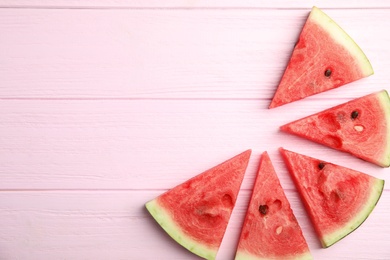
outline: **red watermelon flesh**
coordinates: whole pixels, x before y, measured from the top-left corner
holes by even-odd
[[[302,199],[323,247],[329,247],[352,232],[362,224],[373,210],[379,200],[384,187],[384,181],[363,173],[347,168],[290,151],[281,148],[282,154],[289,171]]]
[[[373,70],[369,61],[358,45],[350,37],[346,32],[342,29],[328,16],[319,9],[314,6],[302,30],[289,62],[280,82],[269,108],[273,108],[288,103],[322,92],[341,86],[373,74]]]
[[[257,176],[241,233],[236,255],[236,260],[243,259],[312,259],[309,249],[301,230],[282,188],[269,157],[266,152],[262,155]]]
[[[383,167],[388,167],[390,163],[390,100],[387,92],[384,90],[348,102],[309,116],[281,126],[281,130],[333,148],[342,151],[347,152],[355,156]]]
[[[152,216],[169,235],[180,244],[192,252],[206,259],[215,259],[218,250],[222,241],[229,220],[236,201],[245,172],[250,158],[251,150],[248,150],[196,176],[166,192],[154,199],[146,203],[146,207]]]

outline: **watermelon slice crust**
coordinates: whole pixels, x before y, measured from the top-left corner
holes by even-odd
[[[380,198],[384,188],[384,180],[378,179],[372,176],[344,167],[290,151],[281,148],[280,151],[286,164],[292,178],[304,203],[305,207],[312,222],[323,247],[329,247],[343,238],[358,228],[367,218],[373,210]]]
[[[248,150],[196,176],[162,194],[156,198],[146,203],[146,207],[149,212],[157,222],[174,240],[187,249],[197,255],[206,259],[215,259],[217,253],[221,243],[239,192],[240,188],[249,160],[252,150]]]
[[[278,87],[268,108],[274,108],[316,94],[339,87],[346,84],[369,76],[373,74],[373,69],[368,59],[361,49],[347,33],[328,16],[317,7],[313,7],[311,12],[302,30],[296,45]]]
[[[261,157],[259,168],[248,207],[240,238],[238,245],[235,260],[257,259],[312,259],[308,246],[288,201],[285,195],[267,152],[264,152]]]
[[[359,158],[383,167],[389,167],[390,163],[390,100],[387,91],[383,90],[350,101],[295,121],[289,123],[280,127],[282,131],[299,136],[338,150],[349,153]]]

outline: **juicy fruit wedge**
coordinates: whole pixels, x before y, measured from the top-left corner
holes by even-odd
[[[251,150],[248,150],[202,173],[166,192],[154,199],[146,203],[146,208],[163,229],[175,240],[180,244],[195,254],[207,259],[215,259],[216,255],[221,243],[229,220],[233,209],[235,205],[237,196],[250,158]]]
[[[261,158],[258,174],[255,182],[252,194],[241,233],[235,260],[252,259],[312,259],[308,246],[304,238],[300,227],[293,213],[289,203],[280,184],[279,180],[275,172],[268,154],[264,152]]]
[[[373,210],[381,196],[384,186],[384,181],[363,173],[327,162],[296,153],[281,148],[281,152],[289,171],[302,199],[323,247],[328,247],[335,243],[358,228],[365,220]]]
[[[322,92],[341,86],[373,74],[373,70],[369,61],[358,45],[354,42],[346,32],[342,29],[329,17],[319,9],[314,6],[302,30],[298,41],[294,49],[288,65],[277,89],[269,108],[273,108],[288,103]]]
[[[383,167],[388,167],[390,164],[390,100],[387,92],[383,90],[348,102],[323,111],[281,126],[281,130],[333,148],[348,153],[365,160]]]

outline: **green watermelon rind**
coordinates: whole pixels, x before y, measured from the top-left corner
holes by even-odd
[[[380,198],[384,188],[385,181],[380,179],[375,179],[371,189],[371,193],[368,199],[364,204],[363,209],[359,213],[355,215],[355,217],[342,227],[335,231],[320,238],[323,247],[327,248],[339,241],[351,233],[355,230],[366,220],[373,210],[377,204]]]
[[[159,225],[178,243],[193,253],[197,255],[206,259],[215,259],[218,249],[214,249],[207,246],[193,239],[189,236],[185,234],[182,230],[175,222],[167,210],[165,210],[158,202],[158,198],[150,201],[145,204],[146,208]]]
[[[237,252],[235,259],[236,260],[267,260],[270,258],[259,258],[259,257],[248,253],[242,252]],[[283,259],[288,260],[312,260],[313,258],[310,252],[308,252],[303,254],[297,255],[290,257],[283,256]]]
[[[378,99],[381,106],[383,110],[385,119],[383,120],[386,124],[386,142],[386,146],[383,153],[383,157],[379,159],[379,164],[384,167],[389,167],[390,165],[390,114],[390,99],[387,91],[385,90],[384,90],[378,93]]]
[[[356,58],[358,66],[359,66],[364,76],[368,76],[374,74],[372,66],[369,60],[362,50],[352,38],[332,19],[318,8],[314,6],[310,15],[312,19],[326,31],[328,32],[330,37],[336,42],[337,42],[347,50],[352,56]]]

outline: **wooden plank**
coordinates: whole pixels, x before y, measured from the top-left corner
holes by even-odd
[[[243,9],[181,10],[106,9],[100,10],[68,9],[0,9],[0,30],[2,37],[0,44],[0,79],[2,83],[0,98],[177,98],[235,98],[268,99],[272,97],[289,58],[291,51],[308,14],[310,9],[282,10]],[[362,9],[332,10],[327,12],[345,28],[365,52],[373,64],[375,75],[335,90],[315,96],[315,98],[356,97],[387,86],[390,63],[390,51],[384,43],[390,41],[389,27],[390,17],[386,9],[370,10]]]
[[[280,0],[268,1],[245,0],[241,1],[237,0],[230,0],[226,1],[218,0],[208,1],[204,0],[190,1],[171,0],[167,1],[147,0],[148,1],[132,0],[102,0],[98,1],[88,0],[58,0],[54,1],[48,0],[0,0],[0,7],[7,8],[7,7],[18,8],[89,8],[87,9],[96,8],[188,8],[192,9],[197,8],[285,8],[309,8],[313,5],[326,8],[386,8],[390,7],[388,1],[375,0],[371,1],[361,1],[357,0],[342,2],[335,0],[327,0],[326,5],[321,1],[317,0],[308,2],[303,0],[291,1]]]
[[[250,187],[256,172],[259,156],[263,151],[268,150],[283,181],[287,188],[292,188],[291,183],[277,148],[282,147],[357,169],[390,181],[389,169],[384,169],[337,151],[279,132],[279,126],[293,120],[338,104],[340,100],[325,100],[320,103],[315,100],[308,100],[271,110],[266,109],[269,101],[259,100],[57,100],[2,100],[0,104],[0,173],[0,189],[167,189],[247,149],[253,149],[253,156],[243,188]]]
[[[144,202],[159,195],[160,191],[110,191],[104,192],[98,191],[88,192],[76,191],[74,192],[0,192],[0,259],[7,259],[98,259],[155,259],[156,255],[161,259],[198,259],[179,246],[161,230],[144,208]],[[362,226],[341,241],[326,250],[321,248],[296,192],[287,190],[286,193],[315,259],[390,259],[390,253],[388,249],[390,226],[388,220],[390,205],[389,191],[385,193],[372,213]],[[239,198],[217,259],[232,259],[244,216],[248,199],[250,195],[250,191],[244,191],[239,194]]]

